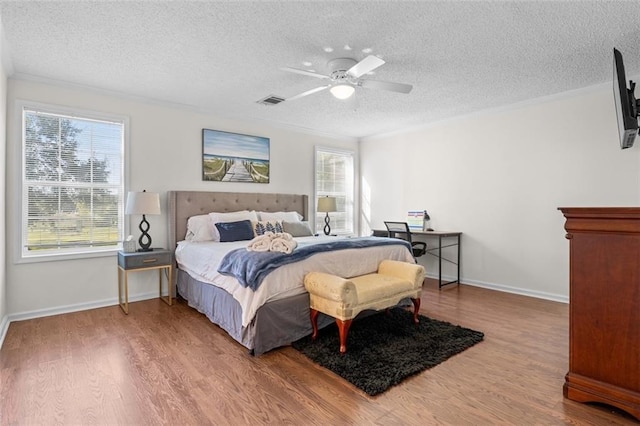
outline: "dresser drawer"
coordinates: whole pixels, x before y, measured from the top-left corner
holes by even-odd
[[[167,250],[160,250],[156,251],[142,253],[138,252],[134,253],[130,253],[118,252],[118,264],[122,269],[126,270],[150,267],[168,265],[172,264],[172,253]]]

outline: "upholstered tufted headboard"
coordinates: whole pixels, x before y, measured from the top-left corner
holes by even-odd
[[[195,215],[206,214],[212,212],[228,212],[242,210],[250,210],[274,212],[279,211],[296,211],[303,216],[304,220],[308,220],[308,196],[297,194],[255,193],[225,192],[190,191],[168,191],[169,228],[169,247],[172,249],[176,247],[177,242],[183,240],[186,234],[188,218]]]

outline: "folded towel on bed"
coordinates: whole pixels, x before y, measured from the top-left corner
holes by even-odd
[[[262,235],[256,237],[250,241],[247,247],[247,251],[266,252],[270,251],[290,254],[297,247],[297,243],[289,233],[276,233],[269,231]]]
[[[282,233],[278,233],[271,241],[269,251],[274,252],[279,252],[287,254],[291,254],[293,250],[297,247],[297,243],[290,234]]]
[[[275,235],[275,233],[269,231],[264,234],[256,237],[250,241],[247,247],[247,251],[266,252],[270,250],[271,242]]]

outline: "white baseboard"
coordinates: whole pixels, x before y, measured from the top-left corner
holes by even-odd
[[[44,309],[12,314],[8,316],[9,322],[25,320],[62,314],[87,310],[111,306],[118,305],[118,298],[112,298],[92,302],[69,305],[52,308]],[[129,303],[139,301],[157,298],[159,294],[156,292],[150,292],[129,297]]]
[[[18,321],[49,316],[86,310],[116,305],[118,304],[117,298],[113,298],[93,302],[62,306],[58,307],[12,314],[4,317],[0,323],[0,348],[1,348],[10,323],[14,321]],[[569,303],[568,296],[530,290],[474,280],[461,279],[462,284],[504,292],[564,303]],[[156,292],[150,292],[130,297],[129,302],[133,302],[157,298],[158,296]],[[442,276],[443,281],[451,281],[457,278],[453,276]],[[438,279],[438,276],[434,274],[427,274],[427,278]]]
[[[0,322],[0,349],[1,349],[10,323],[9,319],[7,315],[5,315]]]
[[[569,303],[569,297],[567,296],[557,294],[542,292],[503,285],[499,284],[482,282],[482,281],[463,279],[461,276],[460,280],[462,284],[479,287],[504,292],[542,299],[564,303]],[[456,280],[458,278],[454,276],[443,276],[442,279],[445,282]],[[427,274],[427,278],[438,279],[438,275],[434,274]]]

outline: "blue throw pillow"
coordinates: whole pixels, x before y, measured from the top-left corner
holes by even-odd
[[[215,224],[216,227],[220,235],[220,242],[228,242],[248,240],[252,240],[254,237],[254,231],[250,220],[242,220],[244,221],[230,222],[220,222]]]

